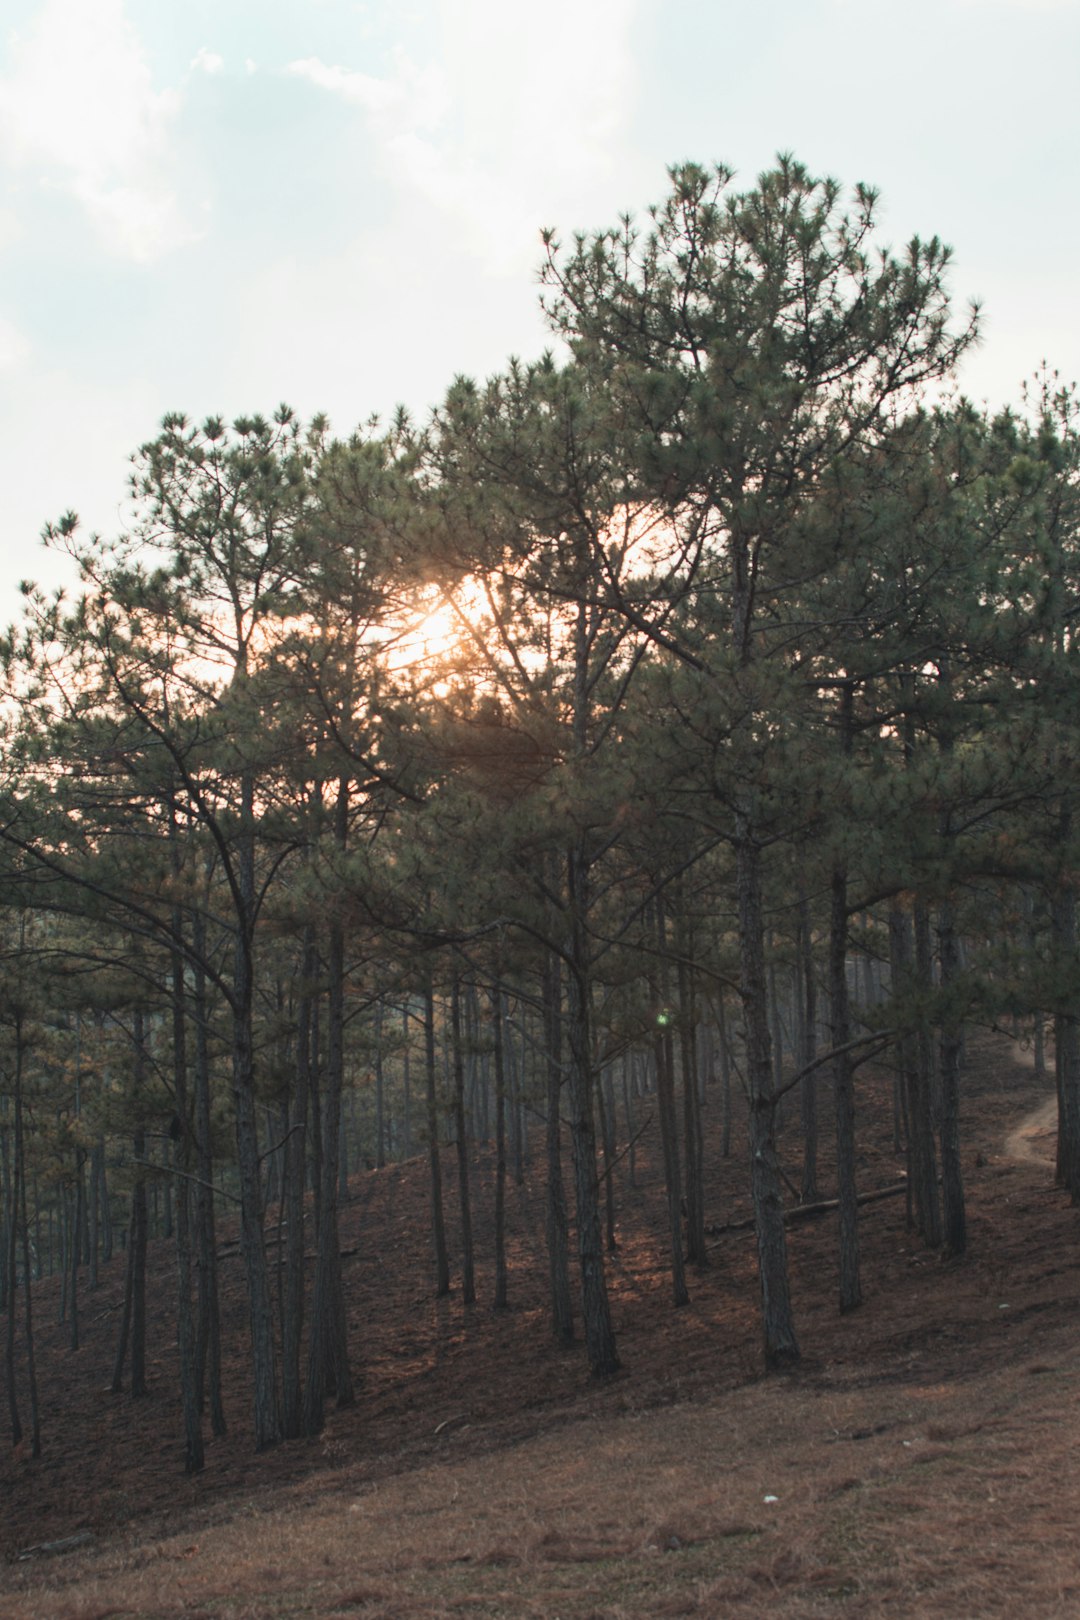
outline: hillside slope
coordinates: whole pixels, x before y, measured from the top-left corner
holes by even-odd
[[[240,1264],[223,1257],[230,1325],[229,1439],[210,1443],[205,1474],[185,1481],[167,1301],[172,1282],[168,1247],[155,1255],[151,1395],[140,1403],[107,1395],[121,1268],[85,1301],[85,1348],[70,1356],[45,1285],[40,1291],[45,1459],[6,1458],[0,1480],[5,1555],[85,1529],[96,1541],[63,1557],[14,1562],[0,1574],[0,1616],[449,1614],[526,1615],[772,1614],[1075,1614],[1080,1608],[1080,1566],[1072,1550],[1077,1507],[1069,1464],[1078,1429],[1080,1284],[1075,1216],[1040,1158],[1006,1155],[1006,1138],[1045,1098],[1027,1067],[1003,1042],[976,1046],[964,1089],[971,1254],[953,1264],[926,1253],[905,1230],[902,1198],[865,1207],[862,1228],[866,1305],[844,1319],[835,1311],[835,1223],[830,1215],[792,1228],[793,1281],[804,1365],[785,1379],[760,1378],[752,1234],[718,1235],[710,1270],[691,1278],[691,1305],[670,1309],[655,1144],[640,1143],[637,1189],[620,1184],[620,1243],[611,1286],[624,1371],[605,1386],[589,1382],[580,1350],[552,1352],[546,1330],[540,1187],[529,1179],[513,1196],[512,1310],[490,1312],[491,1274],[482,1254],[477,1308],[432,1300],[424,1170],[420,1161],[357,1178],[342,1226],[361,1398],[318,1438],[254,1457],[247,1435]],[[896,1179],[886,1081],[861,1081],[861,1188]],[[742,1157],[724,1162],[710,1139],[710,1222],[720,1226],[744,1214]],[[481,1154],[477,1203],[487,1214],[491,1163]]]

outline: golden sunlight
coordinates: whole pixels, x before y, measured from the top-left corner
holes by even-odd
[[[386,639],[383,649],[387,668],[393,676],[408,672],[413,682],[418,681],[437,693],[445,693],[454,675],[475,664],[477,651],[484,646],[484,626],[487,610],[483,587],[469,576],[450,592],[439,586],[428,586],[417,592],[411,604],[404,608]]]

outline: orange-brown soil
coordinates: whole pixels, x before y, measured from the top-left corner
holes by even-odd
[[[52,1283],[36,1289],[45,1457],[7,1456],[0,1470],[0,1617],[263,1616],[718,1616],[1072,1616],[1080,1614],[1079,1493],[1071,1464],[1080,1435],[1080,1262],[1076,1213],[1052,1182],[1053,1120],[1031,1124],[1049,1088],[1003,1039],[973,1042],[964,1095],[969,1254],[943,1262],[906,1229],[903,1197],[864,1206],[861,1227],[865,1304],[842,1318],[836,1308],[834,1215],[798,1223],[790,1231],[794,1299],[804,1359],[794,1374],[762,1378],[752,1233],[717,1235],[708,1270],[690,1275],[691,1304],[671,1309],[657,1143],[648,1131],[639,1145],[636,1188],[618,1165],[619,1247],[611,1262],[611,1292],[623,1372],[603,1385],[589,1381],[581,1348],[553,1350],[547,1330],[541,1180],[530,1173],[511,1196],[511,1310],[492,1313],[490,1253],[480,1241],[479,1305],[434,1301],[424,1161],[358,1176],[341,1225],[359,1387],[356,1407],[331,1413],[323,1436],[255,1456],[249,1443],[241,1263],[223,1242],[229,1438],[209,1442],[205,1473],[185,1479],[169,1293],[174,1281],[169,1245],[155,1245],[150,1326],[151,1392],[141,1402],[107,1394],[122,1287],[122,1259],[82,1301],[84,1346],[71,1355]],[[897,1180],[888,1079],[860,1074],[860,1189]],[[721,1159],[710,1123],[708,1221],[720,1227],[747,1214],[743,1153]],[[95,1541],[63,1556],[16,1562],[20,1549],[89,1529]],[[491,1213],[491,1157],[478,1155],[473,1218],[483,1235]],[[786,1134],[788,1174],[799,1174],[795,1122]],[[456,1192],[451,1172],[446,1192],[452,1231]]]

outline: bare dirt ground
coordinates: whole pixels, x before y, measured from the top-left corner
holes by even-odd
[[[230,1322],[229,1438],[210,1443],[205,1474],[185,1481],[167,1299],[173,1276],[167,1246],[159,1246],[152,1392],[141,1402],[107,1395],[121,1266],[84,1303],[87,1341],[72,1357],[46,1284],[39,1290],[46,1458],[8,1457],[0,1469],[0,1617],[53,1620],[143,1617],[545,1616],[545,1620],[677,1615],[814,1620],[819,1616],[1048,1617],[1080,1615],[1079,1489],[1073,1464],[1080,1438],[1080,1218],[1052,1183],[1053,1121],[1042,1082],[1004,1040],[973,1043],[964,1096],[970,1254],[945,1264],[907,1232],[902,1197],[865,1206],[861,1230],[865,1305],[844,1318],[836,1310],[834,1216],[791,1228],[793,1286],[804,1364],[785,1378],[761,1378],[752,1234],[718,1236],[709,1269],[691,1278],[691,1305],[671,1310],[655,1145],[642,1141],[636,1189],[620,1183],[620,1245],[612,1267],[612,1299],[624,1371],[604,1386],[587,1379],[581,1350],[552,1352],[545,1322],[541,1187],[530,1178],[514,1194],[510,1313],[432,1301],[424,1167],[418,1162],[358,1177],[343,1225],[350,1307],[362,1387],[356,1408],[334,1413],[321,1438],[254,1457],[247,1435],[240,1263],[224,1259]],[[897,1179],[887,1080],[860,1078],[861,1189]],[[721,1225],[746,1213],[743,1162],[710,1149],[709,1220]],[[65,1556],[14,1562],[21,1548],[86,1529],[95,1541]],[[476,1203],[481,1222],[490,1208],[490,1161],[480,1157]],[[490,1296],[490,1269],[480,1267],[480,1301]],[[787,1171],[798,1173],[793,1133]]]

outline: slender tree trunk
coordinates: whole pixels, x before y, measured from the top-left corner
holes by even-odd
[[[118,1394],[122,1391],[124,1370],[130,1336],[133,1293],[133,1279],[135,1256],[135,1200],[133,1195],[126,1256],[124,1296],[111,1384],[111,1393]]]
[[[614,1100],[610,1068],[608,1064],[600,1076],[596,1091],[600,1130],[603,1165],[605,1247],[610,1254],[616,1252],[618,1247],[616,1220],[614,1186],[615,1145]]]
[[[505,1054],[504,1050],[503,993],[498,976],[491,992],[495,1104],[496,1165],[494,1211],[495,1272],[494,1307],[498,1310],[506,1309],[508,1287],[507,1272],[505,1203],[507,1167],[506,1156],[505,1106]]]
[[[139,1171],[134,1188],[132,1216],[131,1396],[138,1399],[146,1394],[146,1272],[148,1229],[148,1204],[145,1172]],[[136,1007],[133,1021],[134,1039],[135,1092],[141,1107],[146,1094],[146,1052],[144,1022],[141,1010]],[[146,1159],[146,1139],[144,1129],[140,1126],[134,1137],[136,1159]]]
[[[944,1243],[948,1255],[959,1256],[966,1250],[966,1214],[960,1148],[959,1107],[960,1075],[962,1060],[962,1025],[954,1010],[946,1004],[939,1033],[939,1054],[942,1100],[941,1146]],[[953,903],[948,896],[942,903],[939,914],[939,952],[941,967],[941,987],[946,998],[959,977],[961,966]]]
[[[852,1040],[847,985],[847,873],[839,865],[833,872],[830,889],[829,990],[831,1026],[830,1035],[835,1054],[832,1060],[836,1124],[839,1225],[839,1287],[841,1312],[855,1309],[862,1300],[858,1232],[857,1190],[856,1186],[853,1075],[850,1054],[842,1049]]]
[[[722,1135],[721,1152],[723,1159],[731,1156],[732,1105],[732,1056],[723,987],[721,988],[716,1001],[717,1028],[719,1040],[719,1054],[721,1074]]]
[[[799,902],[797,948],[801,997],[800,1037],[797,1061],[800,1071],[807,1071],[815,1061],[817,1009],[816,983],[809,901],[804,895]],[[818,1142],[817,1070],[804,1074],[800,1084],[800,1117],[803,1145],[801,1199],[802,1203],[813,1203],[819,1200],[817,1156]]]
[[[7,1132],[4,1137],[4,1159],[7,1172],[5,1186],[4,1231],[6,1298],[5,1364],[12,1446],[18,1446],[24,1436],[17,1398],[15,1343],[16,1302],[17,1211],[19,1206],[17,1192],[18,1154],[9,1155]]]
[[[78,1300],[78,1275],[81,1257],[80,1233],[84,1209],[84,1170],[85,1154],[83,1149],[77,1145],[75,1152],[75,1176],[72,1194],[71,1233],[69,1247],[70,1274],[69,1281],[69,1347],[72,1352],[78,1351],[80,1344]]]
[[[425,984],[425,1051],[426,1107],[432,1211],[432,1224],[436,1271],[436,1298],[444,1297],[450,1293],[450,1279],[444,1215],[439,1140],[439,1121],[433,983],[429,972]]]
[[[779,1130],[783,1108],[782,1090],[784,1075],[784,1030],[775,960],[769,960],[767,975],[772,1050],[774,1069],[774,1085],[778,1097],[777,1108],[777,1127]],[[769,940],[769,951],[771,956],[776,950],[775,937],[770,933]]]
[[[176,1135],[174,1150],[177,1170],[175,1231],[178,1293],[177,1328],[185,1438],[185,1471],[190,1474],[201,1470],[205,1461],[197,1361],[197,1334],[192,1302],[192,1247],[189,1187],[192,1167],[192,1132],[189,1101],[184,963],[179,942],[182,937],[182,917],[178,906],[173,911],[174,944],[171,951],[173,1047]]]
[[[912,1116],[913,1103],[918,1091],[916,1039],[911,1014],[904,1004],[911,997],[913,988],[913,936],[911,915],[896,902],[890,905],[888,918],[891,986],[894,1003],[893,1020],[899,1028],[896,1050],[896,1068],[894,1086],[903,1120],[907,1181],[907,1219],[909,1227],[922,1231],[922,1201],[924,1193],[921,1164],[918,1155],[919,1144]]]
[[[552,1329],[557,1342],[567,1346],[573,1342],[574,1331],[568,1255],[568,1220],[561,1157],[561,1094],[563,1084],[561,986],[559,958],[550,951],[546,958],[543,988],[545,1005],[547,1104],[546,1140],[547,1175],[546,1196],[546,1228],[549,1268]]]
[[[1071,999],[1058,1003],[1054,1013],[1055,1070],[1058,1094],[1057,1172],[1059,1181],[1069,1193],[1073,1204],[1080,1204],[1080,1022]],[[1054,960],[1060,971],[1062,964],[1076,962],[1078,937],[1076,893],[1071,872],[1059,875],[1051,902],[1050,913]],[[1069,850],[1072,839],[1072,812],[1066,807],[1059,813],[1057,830],[1060,849]]]
[[[463,1301],[465,1305],[474,1305],[476,1298],[473,1236],[470,1198],[468,1144],[466,1126],[465,1081],[460,982],[455,975],[451,990],[451,1025],[454,1117],[458,1173],[463,1265]]]
[[[12,1155],[10,1131],[5,1123],[0,1129],[0,1310],[6,1310],[9,1296],[11,1276],[8,1259],[8,1212],[14,1208],[13,1200],[11,1159]],[[8,1099],[4,1098],[0,1102],[6,1122],[9,1106]]]
[[[384,1070],[382,1050],[384,1007],[381,1000],[376,1004],[375,1017],[375,1051],[374,1064],[375,1086],[375,1131],[376,1141],[375,1164],[378,1169],[384,1169],[386,1162],[384,1111]]]
[[[916,1168],[916,1213],[919,1229],[927,1245],[935,1249],[942,1244],[941,1210],[938,1186],[934,1120],[934,1061],[929,1024],[925,1015],[920,1013],[917,1020],[914,1045],[914,1064],[909,1102],[909,1113],[914,1144],[913,1155]],[[925,1001],[933,991],[933,968],[929,908],[924,898],[917,894],[913,905],[914,950],[914,980],[919,996]]]
[[[656,1030],[653,1043],[659,1117],[668,1214],[669,1248],[673,1304],[678,1308],[690,1302],[686,1285],[682,1235],[682,1200],[674,1092],[674,1055],[672,1034],[669,1025]],[[671,1017],[668,1012],[661,1017]]]
[[[89,1180],[87,1196],[88,1256],[88,1285],[91,1291],[96,1290],[99,1285],[98,1263],[99,1251],[98,1151],[98,1140],[96,1138],[89,1157]]]
[[[514,1052],[508,1029],[508,1036],[505,1053],[510,1129],[510,1153],[513,1169],[514,1184],[518,1187],[523,1187],[525,1176],[525,1132],[522,1115],[521,1098],[522,1085],[517,1056]]]
[[[70,1216],[70,1206],[71,1200],[70,1189],[65,1183],[60,1190],[60,1204],[57,1213],[59,1236],[61,1287],[57,1323],[63,1325],[67,1319],[70,1277],[69,1242],[71,1221]]]
[[[830,890],[829,973],[830,1033],[834,1051],[833,1068],[836,1133],[839,1232],[839,1288],[841,1313],[855,1309],[862,1301],[859,1249],[855,1149],[853,1069],[850,1053],[845,1050],[852,1038],[847,971],[848,941],[848,877],[846,864],[839,860],[832,871]],[[839,703],[840,746],[846,762],[850,761],[853,743],[854,689],[850,682],[842,684]]]
[[[197,905],[192,914],[195,1043],[194,1106],[197,1176],[195,1199],[198,1257],[196,1353],[197,1390],[200,1412],[208,1394],[212,1434],[221,1439],[228,1432],[222,1397],[220,1320],[213,1183],[214,1171],[209,1044],[209,1006],[205,971],[206,949],[205,916]]]
[[[657,1084],[657,1097],[667,1199],[673,1304],[680,1307],[690,1302],[685,1277],[682,1224],[683,1205],[674,1086],[674,1043],[666,957],[667,933],[663,901],[660,897],[656,903],[655,922],[658,966],[654,985],[655,1021],[653,1046]]]
[[[410,1008],[407,1000],[402,1009],[402,1032],[403,1036],[402,1059],[403,1119],[403,1156],[406,1160],[412,1156],[412,1107],[411,1084],[410,1043]]]
[[[105,1142],[102,1135],[97,1143],[97,1195],[99,1203],[99,1224],[101,1236],[101,1262],[107,1266],[111,1261],[113,1252],[113,1229],[108,1188]]]
[[[964,1039],[962,1019],[950,999],[958,993],[962,962],[961,945],[956,928],[955,907],[950,893],[946,895],[939,909],[938,922],[939,961],[943,1010],[939,1025],[938,1045],[940,1092],[943,1234],[946,1253],[957,1257],[966,1250],[966,1214],[960,1151],[959,1098]],[[950,762],[954,750],[952,706],[946,706],[940,742],[942,757]],[[949,810],[943,810],[940,820],[940,838],[946,857],[950,854],[954,839]],[[951,667],[945,658],[939,662],[938,688],[952,704]]]
[[[680,1009],[679,1014],[680,1049],[683,1080],[683,1116],[686,1174],[686,1218],[687,1258],[698,1267],[708,1266],[708,1253],[706,1244],[703,1177],[704,1167],[698,1079],[697,1012],[692,973],[689,964],[693,957],[693,939],[687,936],[680,951],[678,973]]]
[[[527,1079],[525,1055],[529,1045],[526,1010],[522,1007],[520,1014],[521,1028],[519,1050],[515,1053],[512,1037],[508,1042],[507,1049],[508,1071],[515,1075],[515,1107],[518,1117],[517,1131],[519,1160],[515,1164],[515,1184],[520,1187],[524,1186],[526,1166],[530,1163],[528,1121]]]
[[[757,1239],[765,1360],[767,1368],[781,1368],[800,1359],[791,1306],[781,1180],[775,1141],[775,1106],[767,1003],[759,846],[754,838],[748,812],[743,807],[737,812],[735,843],[741,962],[741,992],[746,1031],[752,1195]]]
[[[260,1452],[281,1440],[281,1429],[270,1281],[264,1246],[264,1216],[254,1082],[252,962],[250,940],[240,940],[237,946],[233,993],[233,1069],[237,1155],[240,1189],[241,1246],[247,1280],[254,1395],[254,1427],[256,1447]],[[245,925],[239,921],[238,933],[245,933]]]
[[[316,1272],[313,1296],[308,1378],[305,1396],[305,1425],[309,1434],[319,1433],[323,1427],[325,1394],[333,1388],[339,1408],[353,1404],[355,1397],[348,1355],[338,1222],[339,1135],[344,1075],[344,931],[341,917],[335,914],[329,924],[328,971],[329,982],[326,1087],[322,1129],[322,1181],[318,1212]],[[340,779],[335,814],[335,839],[339,852],[345,850],[349,796],[348,780]]]
[[[18,1211],[22,1237],[24,1301],[24,1327],[28,1392],[31,1428],[31,1454],[34,1459],[40,1458],[42,1449],[32,1304],[32,1283],[29,1226],[26,1197],[26,1160],[23,1103],[23,1077],[25,1054],[23,1018],[20,1010],[15,1015],[15,1050],[14,1095],[15,1115],[14,1172],[18,1193]],[[14,1294],[14,1276],[11,1289]]]
[[[130,1338],[131,1358],[131,1396],[137,1398],[146,1394],[145,1370],[146,1306],[145,1277],[148,1213],[144,1170],[137,1164],[132,1196],[123,1310],[111,1386],[112,1393],[119,1393],[123,1386],[123,1374]],[[145,1046],[142,1012],[136,1008],[134,1015],[133,1051],[135,1096],[140,1106],[145,1093]],[[145,1159],[145,1131],[140,1123],[133,1135],[134,1156],[138,1162]]]
[[[93,1289],[100,1285],[99,1260],[106,1262],[110,1257],[105,1250],[105,1235],[108,1229],[107,1213],[108,1207],[108,1195],[105,1189],[105,1137],[98,1135],[91,1150],[91,1179],[87,1193],[89,1204],[89,1227],[91,1231],[91,1269],[89,1273],[89,1284]]]
[[[350,1156],[348,1136],[348,1100],[343,1087],[339,1108],[338,1130],[337,1177],[337,1208],[348,1199],[350,1168]]]
[[[627,1159],[628,1165],[627,1172],[630,1188],[636,1188],[636,1128],[632,1096],[631,1055],[627,1050],[623,1055],[622,1070],[622,1090],[627,1129],[628,1144]]]
[[[286,1219],[284,1304],[282,1326],[282,1364],[283,1424],[285,1438],[298,1438],[304,1431],[301,1355],[304,1314],[305,1272],[305,1188],[307,1149],[307,1122],[312,1070],[312,1004],[316,991],[318,963],[314,927],[306,926],[297,991],[297,1018],[295,1066],[289,1135],[286,1145]]]
[[[580,842],[567,853],[569,930],[566,1025],[569,1061],[570,1129],[573,1150],[583,1317],[587,1352],[591,1373],[597,1377],[609,1376],[619,1369],[605,1276],[598,1197],[593,1095],[594,1082],[589,1011],[590,992],[585,921],[588,910],[588,866]]]

